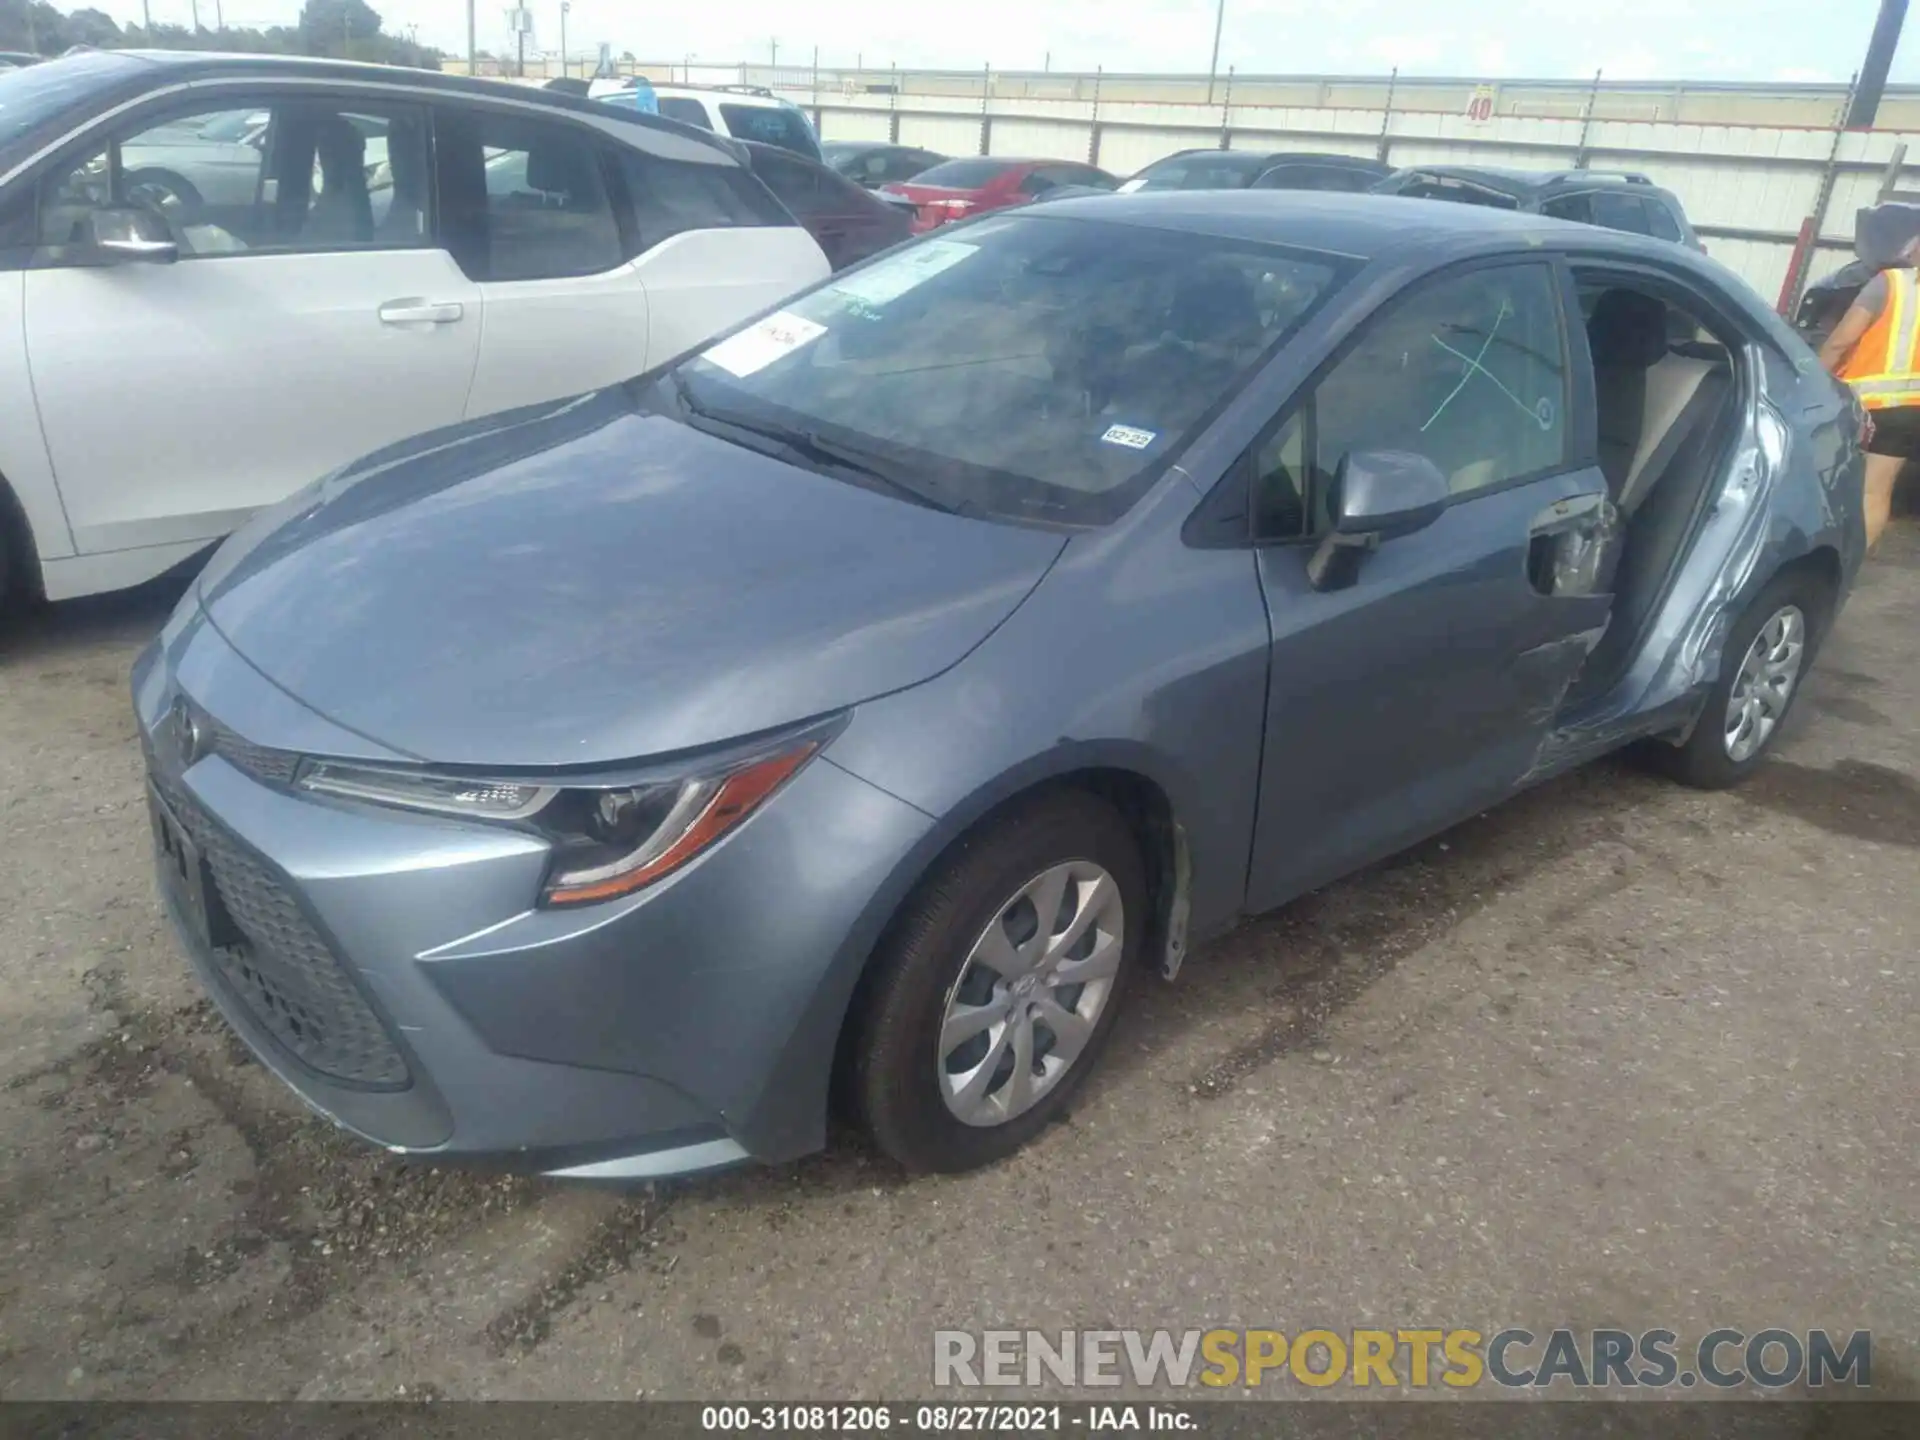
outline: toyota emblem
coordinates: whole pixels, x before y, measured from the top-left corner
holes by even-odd
[[[170,711],[170,727],[180,766],[183,770],[194,764],[203,754],[203,734],[200,724],[191,707],[183,696],[176,696]]]

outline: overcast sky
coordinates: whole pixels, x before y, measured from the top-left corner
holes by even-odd
[[[1491,0],[1442,6],[1430,0],[1227,0],[1220,66],[1265,73],[1376,73],[1397,65],[1404,73],[1484,78],[1590,76],[1596,68],[1618,79],[1845,80],[1861,63],[1878,0]],[[782,62],[809,65],[816,45],[823,65],[865,63],[972,68],[988,62],[999,68],[1092,70],[1206,71],[1215,13],[1214,0],[745,0],[635,4],[630,0],[573,0],[567,35],[568,49],[582,55],[603,39],[648,61],[765,61],[775,40]],[[393,32],[417,26],[418,39],[457,54],[466,49],[466,10],[460,0],[371,0]],[[300,0],[219,0],[229,24],[292,23]],[[510,49],[505,3],[476,0],[480,48]],[[558,49],[560,0],[531,0],[538,48]],[[1894,81],[1920,82],[1920,42],[1904,44],[1893,70]],[[189,23],[191,0],[148,0],[154,19]],[[103,7],[123,21],[140,19],[140,0],[108,0]],[[201,24],[213,25],[216,0],[199,0]]]

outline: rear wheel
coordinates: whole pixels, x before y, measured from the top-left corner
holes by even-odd
[[[854,1094],[869,1132],[880,1148],[911,1170],[960,1171],[993,1162],[1020,1147],[1062,1113],[1099,1058],[1136,964],[1147,913],[1145,872],[1131,833],[1117,810],[1093,795],[1063,789],[1030,802],[959,846],[911,899],[878,952],[854,1054]]]
[[[1657,766],[1681,782],[1699,788],[1724,788],[1741,782],[1758,767],[1777,738],[1799,692],[1831,612],[1832,598],[1828,585],[1814,573],[1798,569],[1776,577],[1742,615],[1729,634],[1720,677],[1688,742],[1677,748],[1653,745],[1647,753]]]

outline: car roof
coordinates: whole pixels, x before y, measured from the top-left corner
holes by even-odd
[[[1163,157],[1144,168],[1152,168],[1167,161],[1199,155],[1208,155],[1237,160],[1244,159],[1251,163],[1268,165],[1291,162],[1330,164],[1378,172],[1384,176],[1394,169],[1373,158],[1330,152],[1284,150],[1280,151],[1262,151],[1235,149],[1220,150],[1216,147],[1191,147]]]
[[[1397,174],[1426,175],[1458,179],[1513,195],[1538,195],[1573,189],[1630,188],[1638,192],[1664,193],[1647,177],[1634,172],[1579,169],[1537,172],[1498,167],[1443,165],[1410,166]]]
[[[698,141],[739,161],[720,138],[700,129],[654,115],[510,80],[452,75],[439,71],[315,57],[158,50],[120,50],[107,53],[152,66],[157,77],[163,71],[169,80],[190,82],[197,78],[270,78],[291,76],[406,87],[477,99],[511,99],[521,104],[530,103],[603,122],[611,118],[620,125]],[[42,63],[56,66],[60,60],[49,60]]]
[[[1461,257],[1485,251],[1563,241],[1570,248],[1644,254],[1647,246],[1678,247],[1603,228],[1521,212],[1394,196],[1282,190],[1150,191],[1058,199],[1031,213],[1144,226],[1325,251],[1365,260],[1412,248]]]

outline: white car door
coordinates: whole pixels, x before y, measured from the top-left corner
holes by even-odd
[[[454,254],[482,295],[486,318],[466,413],[474,417],[596,389],[641,372],[647,367],[648,295],[627,255],[602,159],[605,142],[592,127],[507,111],[444,104],[436,113],[436,149],[441,178],[442,222]]]
[[[455,255],[482,287],[486,319],[468,413],[472,416],[588,391],[630,378],[708,340],[829,272],[823,253],[734,158],[705,142],[637,126],[619,126],[618,141],[596,127],[446,105],[436,113],[436,148],[441,174],[442,220]]]
[[[47,177],[41,207],[42,264],[25,275],[25,345],[43,434],[77,552],[89,554],[218,538],[258,509],[361,454],[462,417],[478,351],[482,297],[428,230],[430,178],[424,110],[344,93],[321,100],[308,88],[295,99],[260,90],[124,123]],[[124,156],[151,157],[200,117],[213,118],[241,107],[270,114],[251,184],[236,187],[228,166],[216,195],[201,194],[185,149],[170,147],[190,194],[144,183],[130,194]],[[94,214],[130,202],[162,213],[177,243],[177,258],[114,259],[89,242]]]

